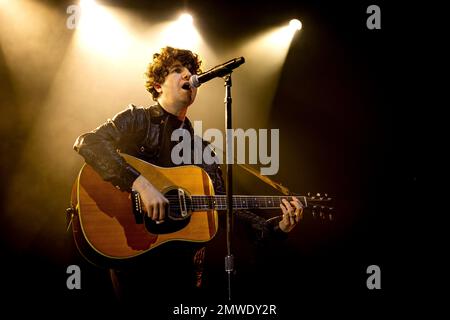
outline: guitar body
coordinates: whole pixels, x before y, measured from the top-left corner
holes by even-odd
[[[149,228],[147,223],[137,222],[136,216],[133,211],[133,203],[130,193],[120,191],[109,182],[103,180],[97,172],[90,166],[85,164],[80,171],[72,192],[72,206],[76,208],[73,220],[73,232],[76,245],[83,256],[95,264],[109,265],[126,260],[136,258],[166,242],[173,241],[207,242],[213,238],[217,232],[218,226],[218,218],[216,210],[195,211],[177,228],[158,233]],[[163,195],[176,188],[182,188],[187,194],[204,195],[214,195],[212,181],[204,170],[196,166],[186,166],[170,168],[161,168],[131,156],[121,155],[158,189]],[[144,219],[153,223],[149,218]]]

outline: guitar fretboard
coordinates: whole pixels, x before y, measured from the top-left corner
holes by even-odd
[[[233,197],[233,209],[278,209],[283,199],[291,200],[291,197],[281,196],[243,196],[237,195]],[[206,210],[210,209],[221,210],[227,210],[227,197],[224,195],[220,195],[218,196],[192,196],[192,210]],[[308,197],[300,196],[302,197],[297,197],[305,208],[308,204]]]

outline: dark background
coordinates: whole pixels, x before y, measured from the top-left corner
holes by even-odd
[[[236,238],[237,272],[235,288],[240,303],[278,303],[285,319],[300,316],[308,306],[318,314],[329,311],[353,312],[362,306],[372,311],[402,306],[398,298],[414,299],[419,294],[420,270],[416,257],[424,250],[419,241],[414,240],[415,233],[412,223],[416,215],[414,202],[418,195],[420,157],[414,151],[421,139],[417,130],[418,106],[422,104],[420,83],[415,80],[421,68],[423,46],[417,46],[417,39],[424,39],[424,29],[416,28],[412,31],[409,22],[419,11],[426,16],[426,8],[384,2],[278,1],[265,3],[249,1],[150,1],[103,1],[134,10],[144,16],[156,13],[161,16],[170,15],[174,9],[187,8],[203,19],[197,23],[200,29],[207,30],[206,41],[220,48],[224,48],[268,25],[275,24],[300,16],[304,26],[301,41],[293,41],[282,71],[271,109],[271,127],[280,129],[280,172],[273,178],[297,193],[326,192],[335,199],[335,221],[326,222],[306,217],[303,223],[292,232],[283,247],[257,256],[244,236]],[[104,272],[80,260],[71,244],[70,233],[65,233],[64,212],[70,197],[70,182],[78,168],[74,168],[71,177],[56,181],[51,178],[46,183],[54,184],[55,194],[39,195],[39,186],[33,185],[36,195],[25,223],[37,224],[31,236],[11,222],[25,213],[9,206],[9,199],[3,196],[1,202],[2,290],[9,301],[24,301],[38,304],[48,312],[54,311],[56,305],[65,309],[92,307],[104,309],[112,295]],[[22,119],[20,113],[39,113],[39,104],[24,104],[20,102],[30,93],[15,91],[12,77],[0,49],[0,75],[2,116],[10,121],[2,128],[1,163],[2,188],[7,189],[19,167],[17,161],[25,151],[25,142],[33,127],[33,117]],[[225,233],[222,229],[207,254],[207,280],[214,301],[226,303],[223,264],[225,250]],[[237,190],[243,193],[272,193],[268,187],[255,186],[256,182],[236,168]],[[82,290],[77,292],[66,290],[66,269],[69,264],[79,264],[82,270]],[[366,29],[366,7],[375,3],[381,7],[381,30]],[[366,268],[373,263],[381,268],[381,290],[368,290],[366,286]],[[32,97],[36,102],[50,85],[51,77],[44,83],[32,79],[38,88]],[[64,11],[70,1],[45,1],[49,5]],[[298,168],[299,157],[314,165],[310,168]],[[13,243],[25,237],[31,240],[19,247]],[[32,222],[29,218],[35,214],[48,217]],[[79,157],[74,153],[64,152],[70,157]],[[37,150],[46,152],[44,143]],[[23,188],[31,187],[25,180]],[[275,213],[260,213],[268,216]]]

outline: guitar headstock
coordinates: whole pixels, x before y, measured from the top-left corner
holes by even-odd
[[[305,209],[310,209],[312,214],[313,218],[319,218],[325,220],[333,221],[334,219],[333,212],[334,214],[334,209],[331,205],[333,200],[327,193],[322,194],[318,193],[314,194],[316,195],[311,195],[311,193],[308,193],[307,196],[303,196],[299,197],[303,204]]]

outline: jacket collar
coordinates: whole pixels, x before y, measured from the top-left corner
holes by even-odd
[[[170,116],[174,117],[176,116],[168,112],[163,108],[161,106],[159,103],[155,103],[157,104],[153,105],[149,108],[152,121],[152,122],[159,123],[165,119]],[[187,116],[184,121],[184,128],[188,130],[192,135],[193,133],[193,128],[191,123]]]

